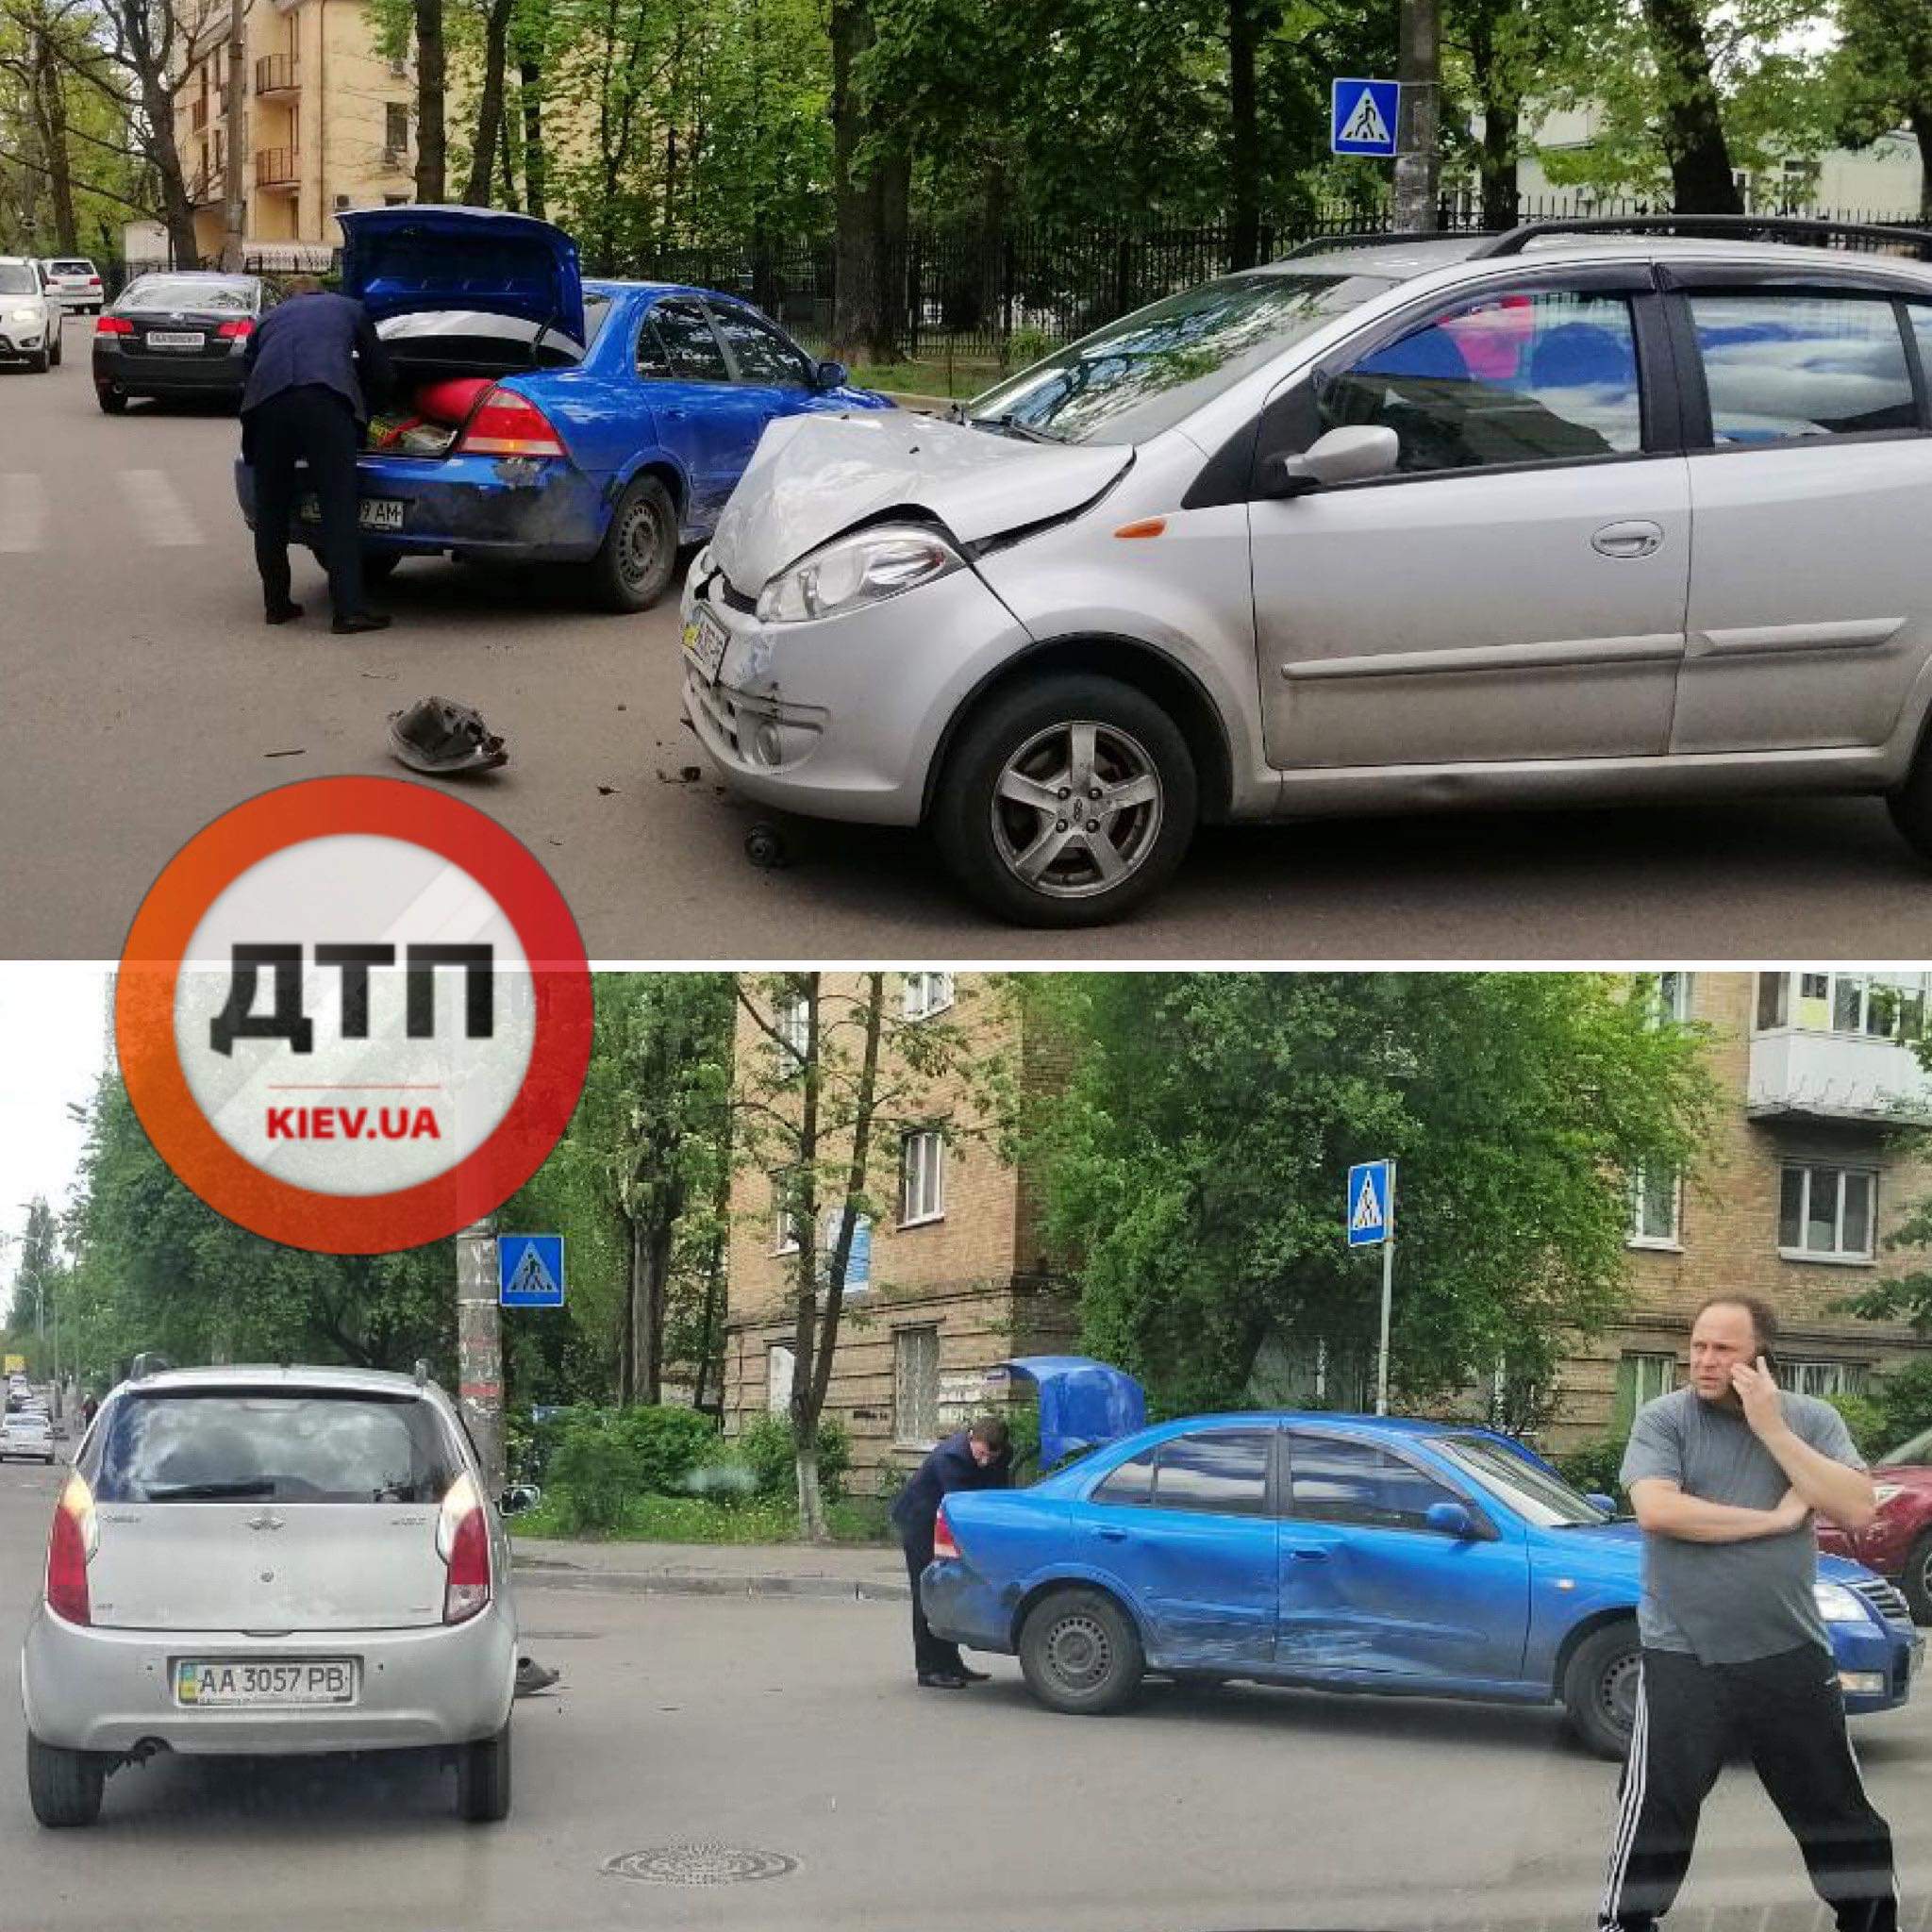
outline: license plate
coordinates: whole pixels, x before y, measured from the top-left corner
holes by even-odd
[[[400,532],[404,525],[405,501],[398,499],[362,498],[358,505],[358,525],[362,529]],[[322,520],[318,499],[311,495],[303,498],[298,508],[298,516],[302,522],[317,524]]]
[[[185,1707],[238,1707],[351,1705],[356,1701],[356,1666],[351,1658],[262,1661],[183,1659],[174,1667],[176,1704]]]
[[[708,610],[700,608],[683,630],[683,645],[708,682],[715,682],[729,641],[728,633]]]
[[[204,332],[150,331],[146,337],[148,346],[177,349],[201,349],[205,344],[206,337]]]

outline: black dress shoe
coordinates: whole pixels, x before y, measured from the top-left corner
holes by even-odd
[[[271,625],[278,625],[301,618],[304,613],[304,607],[298,603],[291,601],[280,606],[270,608],[265,614],[265,622]]]
[[[991,1674],[961,1664],[958,1674],[963,1682],[968,1684],[990,1681]]]
[[[332,628],[336,635],[355,635],[380,631],[390,627],[392,622],[391,615],[369,612],[361,612],[335,620]]]
[[[948,1690],[957,1690],[966,1688],[966,1680],[964,1676],[949,1672],[918,1673],[917,1681],[920,1688],[935,1688]]]

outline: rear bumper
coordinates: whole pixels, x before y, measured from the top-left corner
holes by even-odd
[[[454,553],[531,562],[581,561],[593,556],[603,541],[610,508],[595,478],[564,460],[458,456],[440,460],[364,457],[358,461],[358,497],[403,503],[401,530],[363,529],[363,541],[370,548],[408,555]],[[237,498],[245,523],[254,527],[255,493],[252,467],[238,459],[235,473]]]
[[[272,1638],[227,1632],[126,1630],[73,1626],[37,1604],[29,1622],[21,1659],[22,1703],[28,1728],[42,1742],[69,1749],[121,1754],[150,1741],[190,1755],[297,1755],[460,1744],[495,1735],[507,1722],[513,1693],[517,1645],[514,1607],[500,1593],[481,1614],[460,1625],[377,1631],[321,1631]],[[358,1695],[354,1706],[286,1709],[192,1709],[175,1704],[172,1664],[184,1657],[264,1661],[342,1657],[358,1659]]]
[[[246,366],[240,354],[206,358],[185,356],[173,361],[158,354],[128,355],[95,339],[91,361],[96,387],[116,389],[128,395],[144,396],[229,394],[239,400],[246,382]],[[107,338],[106,343],[117,342],[119,338]]]
[[[1002,1593],[959,1559],[943,1559],[933,1562],[921,1574],[921,1600],[928,1624],[941,1639],[977,1650],[1012,1655],[1012,1605],[1003,1600]]]

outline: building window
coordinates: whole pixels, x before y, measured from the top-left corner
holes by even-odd
[[[774,1344],[768,1348],[767,1364],[767,1408],[770,1413],[782,1414],[789,1411],[792,1392],[795,1354],[790,1346]]]
[[[1783,973],[1760,973],[1757,977],[1757,1029],[1761,1032],[1786,1027],[1789,1023],[1790,976]]]
[[[905,1134],[901,1141],[901,1225],[908,1225],[941,1219],[944,1212],[944,1134],[939,1129],[929,1129]]]
[[[1691,979],[1690,973],[1674,970],[1645,975],[1650,1019],[1653,1025],[1685,1022],[1690,1018]]]
[[[810,1012],[809,1000],[801,994],[782,1001],[778,1006],[775,1016],[775,1030],[784,1045],[793,1057],[803,1062],[809,1051]]]
[[[386,105],[386,132],[385,144],[391,149],[401,150],[408,145],[408,108],[405,104],[391,103]]]
[[[1832,975],[1832,1031],[1898,1041],[1915,1040],[1923,1035],[1924,1019],[1924,980],[1923,974],[1839,974]]]
[[[940,1333],[937,1327],[900,1328],[894,1335],[894,1441],[908,1446],[927,1446],[937,1440],[939,1431],[940,1384]]]
[[[772,1176],[773,1203],[772,1212],[774,1255],[794,1254],[799,1246],[799,1224],[796,1212],[786,1199],[791,1179],[788,1173],[778,1173]]]
[[[1618,1363],[1615,1404],[1616,1434],[1626,1434],[1638,1410],[1645,1404],[1672,1391],[1677,1385],[1677,1360],[1673,1353],[1625,1352]]]
[[[1779,1249],[1785,1258],[1867,1261],[1873,1259],[1877,1174],[1871,1170],[1821,1165],[1786,1165],[1781,1172]]]
[[[1672,1169],[1646,1170],[1640,1167],[1631,1178],[1632,1215],[1628,1241],[1632,1246],[1677,1246],[1679,1239],[1680,1176]]]
[[[906,1018],[911,1020],[924,1019],[949,1008],[955,1003],[954,977],[950,972],[917,972],[905,974],[903,986],[903,1011]]]
[[[390,208],[402,207],[409,205],[409,196],[406,194],[384,194],[384,206]]]
[[[1863,1364],[1828,1360],[1779,1360],[1774,1372],[1779,1388],[1790,1391],[1814,1397],[1857,1396],[1864,1394],[1867,1385],[1867,1367]]]

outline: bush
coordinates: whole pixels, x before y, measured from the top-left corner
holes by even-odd
[[[608,1534],[622,1525],[628,1502],[640,1490],[633,1455],[608,1429],[595,1423],[579,1423],[568,1429],[549,1462],[550,1493],[545,1506],[554,1504],[556,1517],[567,1534]]]
[[[1883,1375],[1872,1397],[1883,1414],[1888,1435],[1881,1451],[1890,1451],[1932,1427],[1932,1358],[1925,1358]]]
[[[682,1492],[691,1474],[712,1456],[718,1445],[717,1432],[710,1419],[691,1408],[666,1407],[641,1407],[618,1412],[608,1424],[609,1432],[632,1457],[640,1488],[649,1492],[664,1494]]]
[[[1893,1445],[1895,1441],[1887,1410],[1880,1402],[1864,1395],[1839,1395],[1826,1398],[1846,1423],[1854,1442],[1860,1455],[1870,1461]]]
[[[1625,1439],[1609,1439],[1554,1458],[1557,1470],[1573,1487],[1586,1494],[1596,1492],[1623,1499],[1620,1470],[1626,1444]]]
[[[753,1475],[758,1495],[770,1498],[796,1494],[795,1452],[790,1421],[785,1415],[765,1413],[750,1417],[733,1446],[737,1457]],[[817,1433],[818,1470],[822,1495],[828,1502],[841,1497],[851,1459],[849,1439],[841,1424],[833,1419],[822,1419]]]

